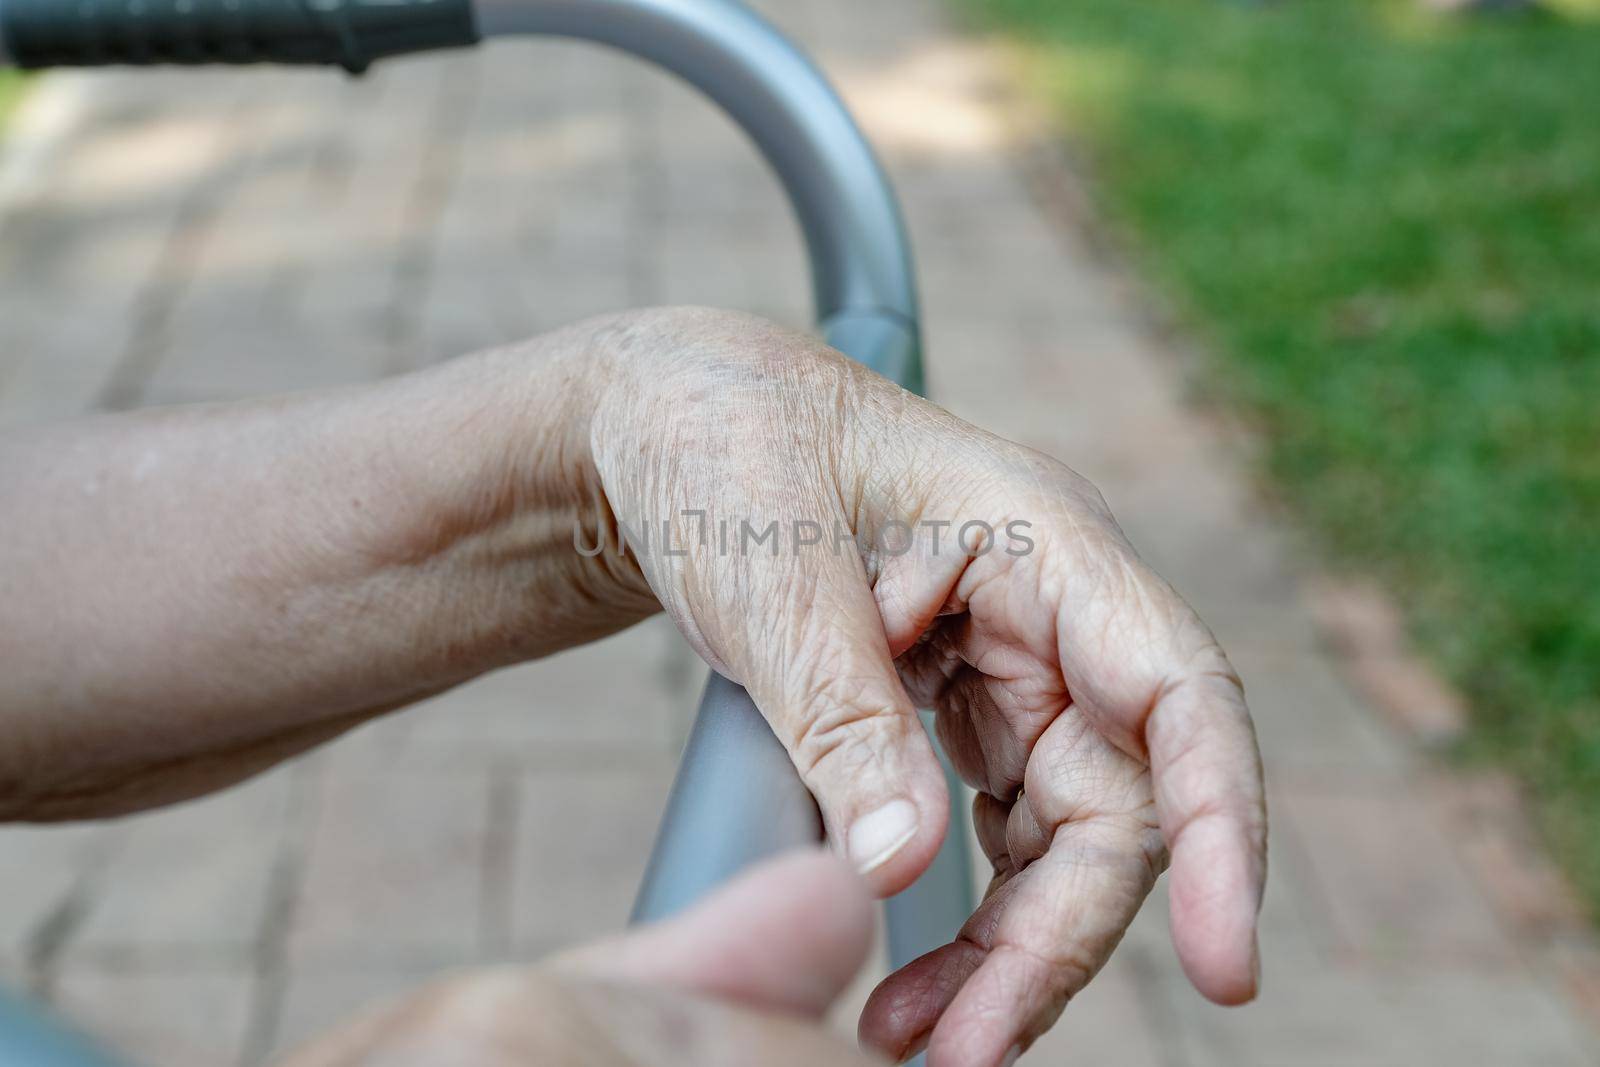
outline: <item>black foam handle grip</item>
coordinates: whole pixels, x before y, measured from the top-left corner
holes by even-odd
[[[475,44],[479,40],[469,0],[0,0],[0,38],[16,67],[179,64],[334,64],[359,73],[376,59],[402,53]]]

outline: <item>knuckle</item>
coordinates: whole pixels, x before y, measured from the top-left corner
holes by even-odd
[[[894,742],[902,728],[905,716],[903,710],[877,693],[879,687],[870,682],[846,677],[821,679],[811,685],[798,705],[801,709],[791,752],[797,768],[806,779],[820,773],[838,774],[859,771],[884,757],[886,747]]]
[[[1035,969],[1047,984],[1047,998],[1042,1010],[1049,1018],[1054,1018],[1077,992],[1087,985],[1098,971],[1103,960],[1097,945],[1078,942],[1069,942],[1051,947],[1044,947],[1019,940],[1007,940],[998,947],[1032,961]]]
[[[1225,652],[1206,629],[1207,639],[1191,657],[1187,666],[1188,676],[1191,682],[1202,682],[1231,689],[1242,699],[1244,692],[1244,684]]]
[[[1166,717],[1179,720],[1162,724],[1181,731],[1183,751],[1188,751],[1204,737],[1215,715],[1221,714],[1246,717],[1244,683],[1215,638],[1196,620],[1206,638],[1158,685],[1147,710],[1147,719],[1153,719],[1157,710],[1164,707],[1185,709],[1182,714]]]

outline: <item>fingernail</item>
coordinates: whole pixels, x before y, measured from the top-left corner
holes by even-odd
[[[1012,1067],[1018,1060],[1023,1050],[1020,1044],[1012,1046],[1007,1052],[1001,1062],[1000,1067]]]
[[[1251,966],[1252,964],[1253,993],[1259,994],[1261,988],[1262,966],[1258,939],[1253,936]]]
[[[881,866],[894,856],[917,833],[918,813],[916,807],[907,799],[896,799],[854,820],[847,833],[847,855],[860,874],[866,874]]]

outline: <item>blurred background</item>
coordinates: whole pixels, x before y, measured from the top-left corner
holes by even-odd
[[[1024,1062],[1140,1064],[1578,1064],[1600,1062],[1600,539],[1600,24],[1593,4],[1325,0],[799,0],[759,5],[826,67],[880,151],[903,197],[923,279],[931,392],[957,414],[1058,456],[1099,483],[1139,549],[1198,606],[1236,660],[1258,719],[1272,802],[1272,876],[1263,920],[1264,998],[1237,1012],[1209,1007],[1183,983],[1154,899],[1108,968]],[[680,84],[617,54],[566,42],[517,43],[381,65],[359,81],[320,71],[121,72],[0,78],[0,424],[369,380],[615,308],[689,302],[735,307],[803,326],[810,310],[799,237],[779,191],[732,125]],[[599,645],[475,682],[213,799],[114,823],[0,830],[0,975],[153,1065],[253,1065],[365,1004],[461,963],[531,958],[624,922],[704,673],[666,622],[657,619]],[[881,960],[837,1011],[843,1026],[882,971]]]

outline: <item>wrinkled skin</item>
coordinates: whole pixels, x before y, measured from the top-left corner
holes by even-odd
[[[822,853],[796,853],[772,861],[748,873],[679,918],[584,947],[535,967],[505,967],[463,972],[353,1021],[291,1053],[278,1067],[675,1067],[817,1067],[869,1067],[880,1062],[819,1025],[825,1010],[859,968],[871,943],[870,897],[846,865]]]
[[[1223,1004],[1250,1000],[1258,984],[1254,925],[1264,874],[1265,821],[1258,753],[1239,681],[1209,631],[1173,589],[1140,561],[1094,487],[1060,463],[971,426],[804,337],[756,325],[732,339],[714,318],[673,322],[666,350],[678,353],[607,397],[594,418],[595,458],[609,501],[631,529],[694,509],[708,509],[710,534],[701,545],[697,519],[682,526],[677,555],[645,551],[640,564],[652,590],[704,659],[751,690],[818,799],[830,834],[883,895],[903,889],[932,859],[945,832],[946,788],[913,708],[934,708],[940,736],[961,776],[978,791],[973,816],[996,874],[981,908],[956,941],[891,976],[876,992],[861,1023],[862,1039],[898,1058],[929,1043],[932,1065],[992,1065],[1037,1037],[1104,962],[1172,856],[1172,932],[1185,969],[1201,993]],[[720,555],[718,517],[790,529],[797,518],[868,534],[869,552],[787,544]],[[904,797],[917,811],[916,832],[890,856],[858,854],[850,838],[856,818]],[[997,531],[990,542],[974,527],[964,552],[953,541],[962,524],[976,518]],[[1032,550],[1003,533],[1013,519],[1026,522]],[[937,546],[924,520],[949,521]]]
[[[996,874],[984,904],[955,941],[883,982],[860,1023],[864,1040],[895,1057],[927,1043],[932,1067],[992,1067],[1032,1041],[1101,967],[1170,858],[1172,935],[1184,968],[1202,994],[1227,1005],[1251,999],[1258,985],[1254,926],[1265,874],[1265,817],[1260,763],[1239,683],[1212,635],[1176,593],[1137,558],[1094,488],[1059,462],[994,436],[852,364],[814,339],[741,314],[680,307],[616,315],[379,383],[281,398],[126,414],[0,434],[0,591],[0,820],[104,817],[218,790],[370,719],[493,669],[602,637],[664,608],[707,662],[748,687],[817,798],[833,844],[882,896],[904,888],[930,863],[947,829],[947,789],[913,708],[930,707],[957,769],[978,791],[974,818]],[[622,525],[655,531],[675,519],[674,549],[574,551]],[[780,524],[777,540],[722,554],[720,521]],[[995,530],[956,548],[956,532],[973,519]],[[683,511],[703,510],[713,535],[702,545]],[[796,545],[794,522],[816,523],[822,543]]]

